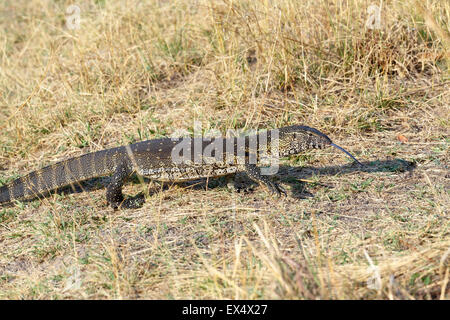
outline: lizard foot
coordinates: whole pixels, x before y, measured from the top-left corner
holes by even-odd
[[[139,195],[133,197],[127,198],[120,202],[112,202],[110,203],[111,207],[115,210],[120,209],[134,209],[141,208],[143,205],[145,201],[144,195],[142,194],[137,194]]]
[[[273,196],[274,193],[277,197],[281,197],[281,195],[287,196],[287,192],[286,191],[283,187],[276,183],[271,181],[268,181],[267,180],[266,185]]]

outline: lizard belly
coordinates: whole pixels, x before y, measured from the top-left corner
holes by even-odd
[[[193,164],[188,166],[174,166],[168,167],[146,168],[139,168],[136,173],[151,179],[166,182],[178,182],[191,180],[210,177],[219,177],[235,173],[242,168],[236,165],[220,166],[216,165],[200,164],[197,165]]]

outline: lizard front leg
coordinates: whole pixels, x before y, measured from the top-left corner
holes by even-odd
[[[249,177],[259,183],[266,185],[272,194],[275,193],[279,198],[282,194],[286,196],[287,194],[285,190],[281,186],[274,182],[269,179],[267,175],[262,175],[259,167],[258,167],[254,164],[245,164],[245,171]]]
[[[117,167],[106,190],[106,199],[109,205],[111,205],[114,209],[121,208],[137,208],[142,206],[143,202],[143,198],[139,197],[130,199],[125,199],[122,192],[122,188],[124,184],[133,171],[131,167],[128,163],[124,162],[117,166]]]

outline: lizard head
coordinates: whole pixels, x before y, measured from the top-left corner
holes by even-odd
[[[300,153],[309,149],[321,149],[330,146],[332,146],[342,151],[352,158],[356,163],[361,164],[356,158],[343,148],[333,143],[328,136],[316,129],[310,127],[298,125],[294,125],[292,126],[284,127],[279,130],[279,152],[281,157]]]

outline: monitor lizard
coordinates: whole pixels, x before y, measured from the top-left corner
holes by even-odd
[[[134,173],[147,177],[153,180],[177,182],[202,178],[216,177],[234,174],[238,172],[244,172],[252,179],[268,187],[272,194],[279,196],[287,192],[261,172],[260,166],[264,159],[274,159],[300,153],[309,149],[333,146],[348,154],[356,163],[361,164],[352,155],[342,148],[334,144],[328,136],[316,129],[301,125],[292,125],[244,137],[214,138],[164,138],[143,141],[128,145],[98,151],[61,161],[30,173],[0,187],[0,204],[10,203],[14,200],[26,200],[46,195],[53,190],[92,178],[111,175],[111,179],[106,189],[106,201],[114,208],[130,208],[142,205],[126,201],[121,189],[128,177]]]

